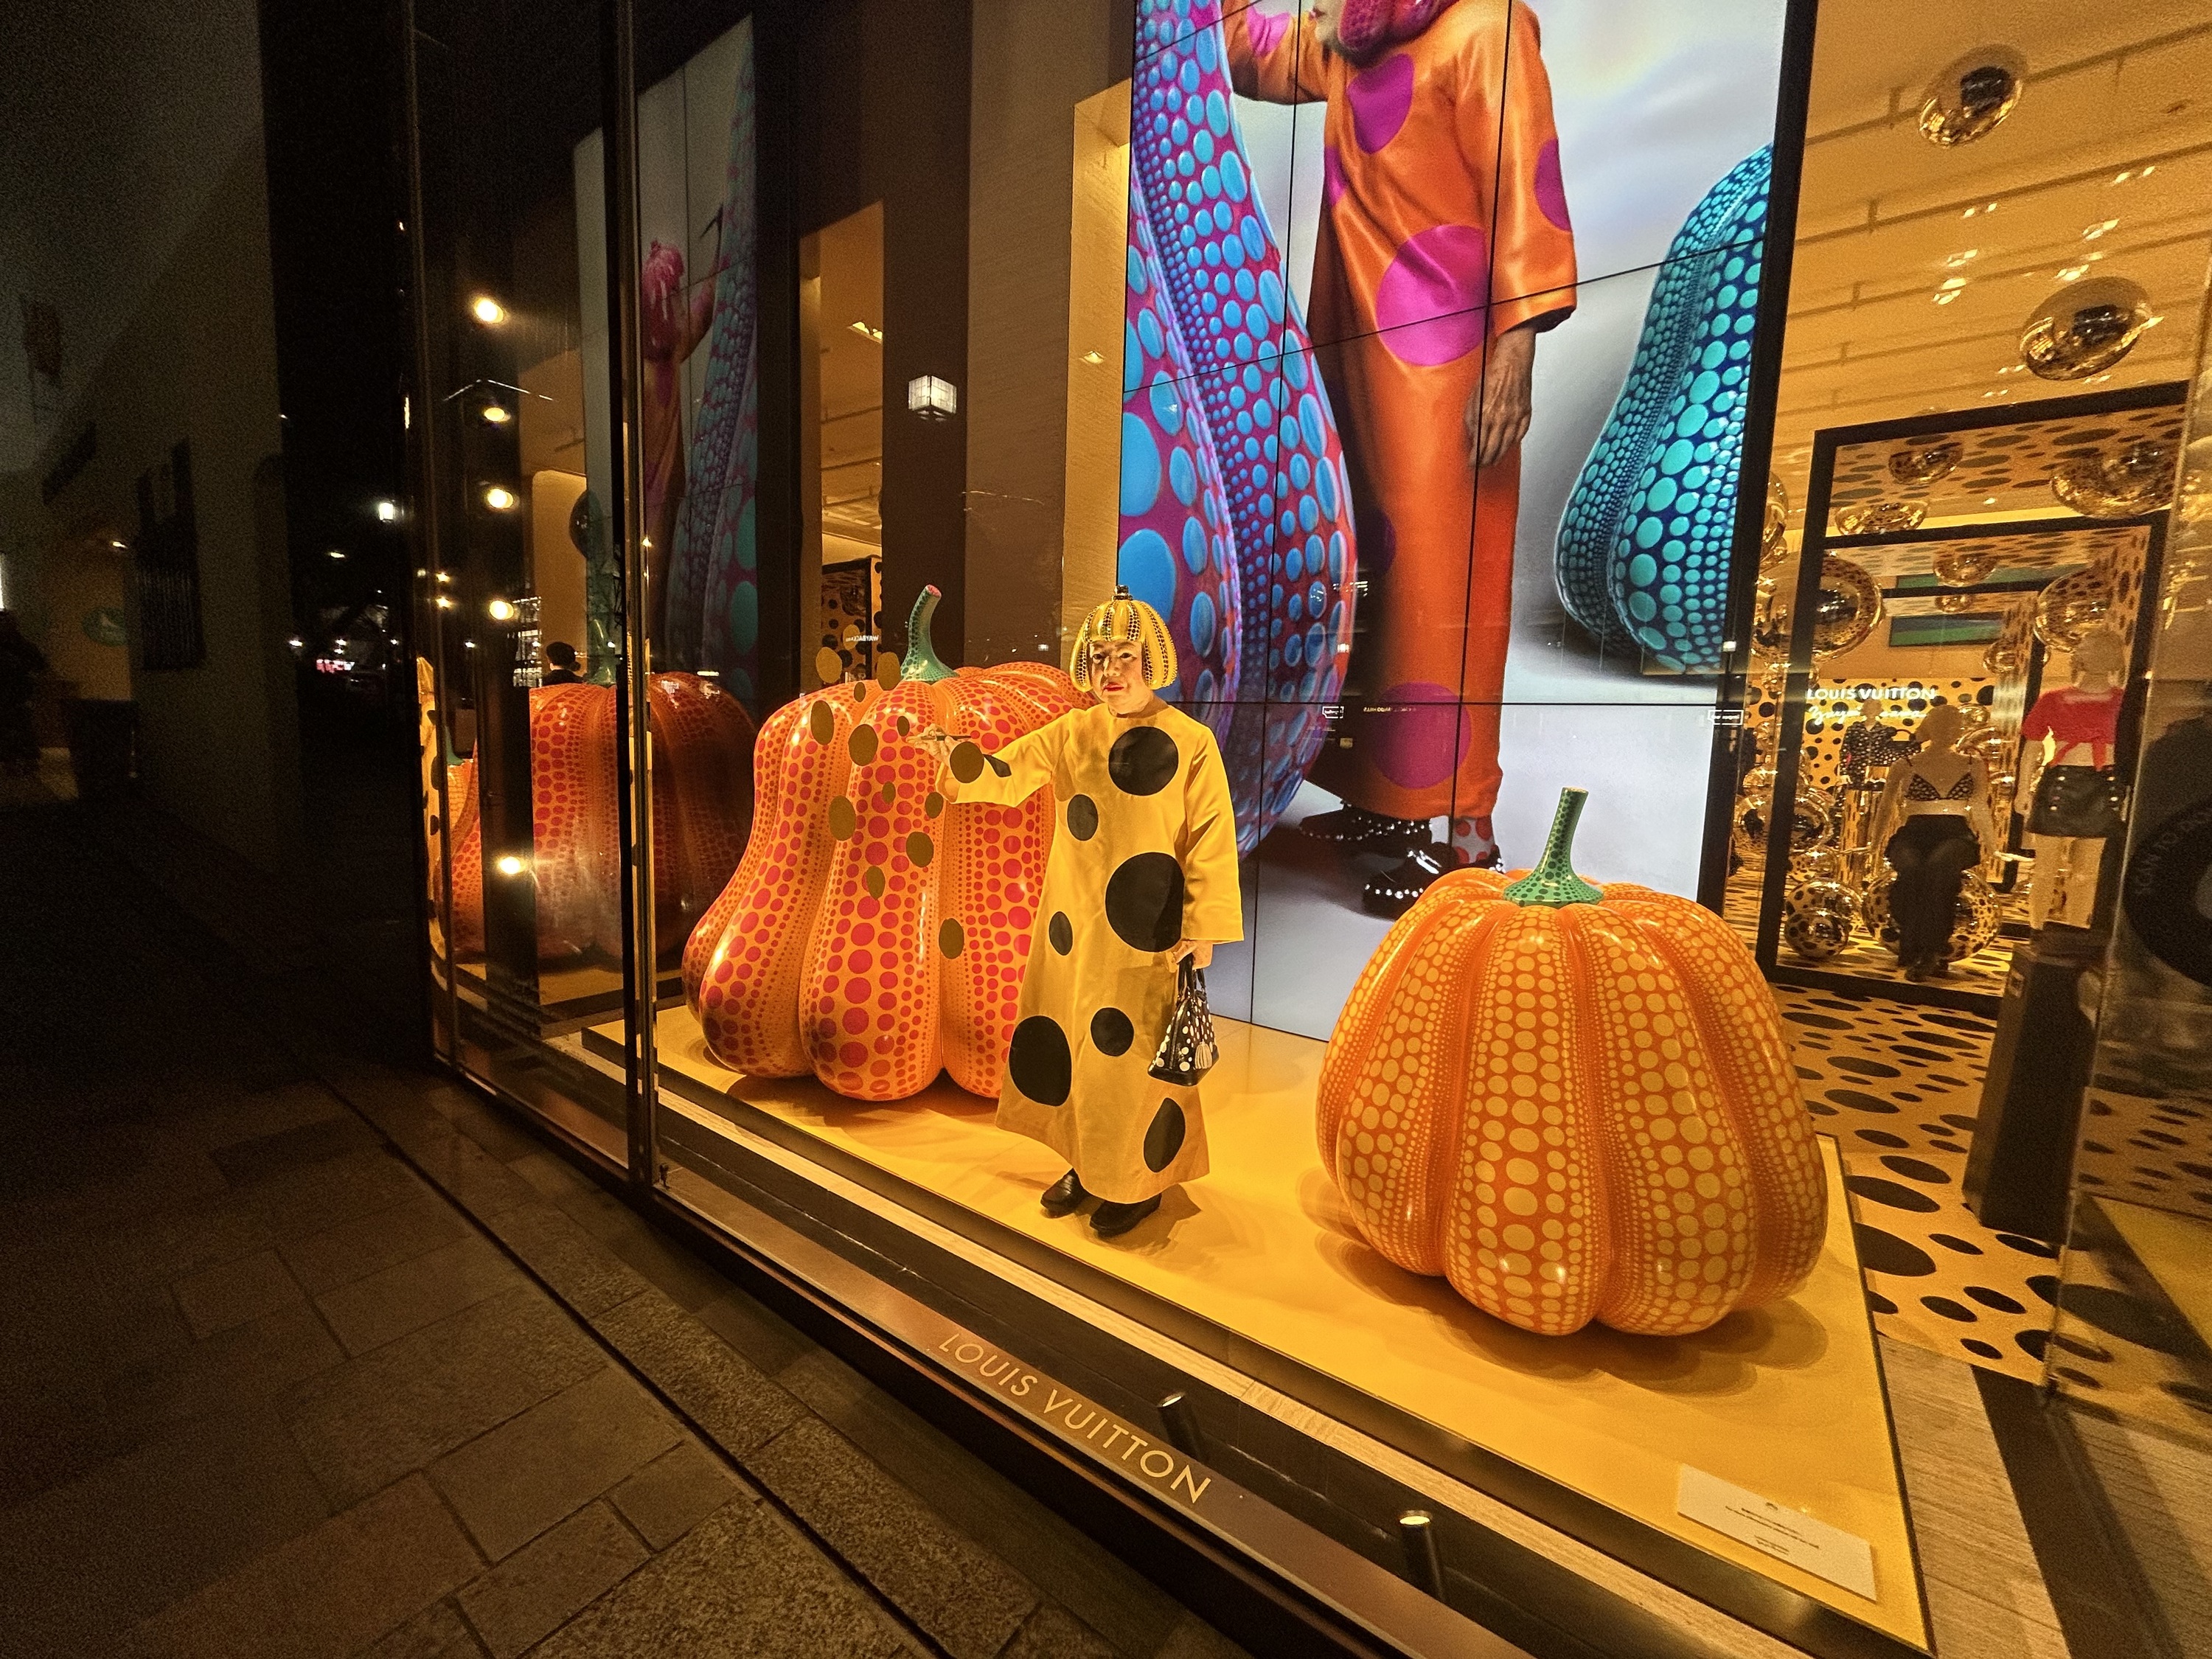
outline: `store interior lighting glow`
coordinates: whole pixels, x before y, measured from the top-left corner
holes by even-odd
[[[501,874],[511,877],[520,875],[527,866],[520,857],[512,854],[500,856],[496,862],[496,867]]]

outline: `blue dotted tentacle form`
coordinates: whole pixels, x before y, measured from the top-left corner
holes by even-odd
[[[1676,235],[1656,282],[1628,377],[1567,503],[1557,539],[1556,580],[1564,608],[1608,653],[1638,652],[1664,672],[1711,672],[1719,667],[1766,212],[1771,151],[1764,147],[1733,168],[1699,203]]]
[[[1340,694],[1351,639],[1357,554],[1341,441],[1278,243],[1256,192],[1233,106],[1218,7],[1208,0],[1140,0],[1133,103],[1118,557],[1120,580],[1169,619],[1182,665],[1178,684],[1165,693],[1215,730],[1230,776],[1241,853],[1253,850],[1294,795],[1328,732],[1322,708]]]

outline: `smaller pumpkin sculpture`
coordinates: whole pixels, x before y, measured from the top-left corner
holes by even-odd
[[[580,684],[538,687],[529,692],[534,879],[540,963],[559,964],[594,951],[618,959],[622,951],[617,753],[617,694],[615,687]],[[649,677],[647,706],[653,752],[653,796],[656,933],[665,951],[681,944],[736,866],[750,823],[752,722],[738,701],[712,681],[688,672],[664,672]],[[447,803],[453,839],[453,907],[455,944],[464,956],[483,953],[483,838],[474,757],[448,768]]]
[[[1594,1321],[1624,1332],[1676,1336],[1706,1329],[1733,1310],[1786,1297],[1811,1274],[1826,1234],[1826,1177],[1774,1002],[1744,947],[1719,917],[1684,899],[1625,883],[1598,888],[1574,875],[1569,850],[1585,792],[1565,791],[1537,869],[1514,877],[1472,868],[1446,874],[1395,925],[1364,971],[1328,1046],[1316,1110],[1321,1157],[1368,1242],[1410,1272],[1442,1276],[1475,1306],[1527,1331],[1563,1335]]]
[[[830,686],[788,703],[765,722],[757,755],[757,819],[741,864],[690,939],[684,960],[685,992],[710,1054],[732,1068],[762,1077],[815,1076],[847,1098],[887,1102],[915,1095],[945,1069],[961,1089],[994,1098],[1007,1055],[1055,817],[1049,790],[1018,805],[949,805],[937,791],[938,760],[917,738],[932,726],[971,733],[987,753],[1086,701],[1058,667],[1024,662],[954,671],[936,658],[927,629],[939,596],[933,586],[916,600],[905,661],[886,688],[872,682]]]

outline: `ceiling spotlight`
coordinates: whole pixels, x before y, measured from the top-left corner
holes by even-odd
[[[508,622],[516,616],[516,608],[511,602],[502,598],[495,598],[489,601],[487,607],[489,614],[493,620],[499,622]]]
[[[471,303],[471,313],[479,322],[488,326],[495,326],[505,322],[508,314],[505,307],[489,295],[479,295]]]
[[[526,867],[525,861],[520,857],[512,854],[507,854],[497,859],[495,866],[501,874],[511,877],[521,875]]]
[[[375,514],[380,521],[389,523],[395,521],[398,514],[398,504],[390,499],[381,499],[375,502]]]
[[[482,418],[487,422],[496,426],[507,423],[512,418],[510,412],[502,405],[496,404],[489,404],[482,410]]]
[[[327,550],[327,557],[334,561],[343,561],[348,556],[343,550],[334,548]]]
[[[484,490],[483,498],[486,505],[494,510],[503,512],[510,510],[517,505],[519,498],[510,490],[502,486],[493,485]]]

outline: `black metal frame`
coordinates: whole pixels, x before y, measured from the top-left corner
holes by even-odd
[[[2139,409],[2181,405],[2187,390],[2185,382],[2163,382],[2108,392],[2027,402],[1996,410],[1978,410],[1826,428],[1814,434],[1795,593],[1784,694],[1776,720],[1774,801],[1796,800],[1805,717],[1814,668],[1812,654],[1814,615],[1822,560],[1831,551],[2046,534],[2066,530],[2141,527],[2147,529],[2145,593],[2157,591],[2166,520],[2164,512],[2120,519],[2039,520],[1933,527],[1886,534],[1838,535],[1828,532],[1836,457],[1845,447],[2055,420],[2091,417]],[[1876,979],[1778,961],[1780,926],[1789,875],[1792,814],[1778,809],[1770,813],[1755,950],[1759,967],[1770,981],[1996,1016],[1999,998],[1941,985]],[[1721,837],[1723,860],[1736,806],[1733,785],[1709,812],[1708,837]],[[2130,684],[2141,680],[2150,632],[2139,622],[2130,643]],[[2132,755],[2135,734],[2124,712],[2121,742]]]

